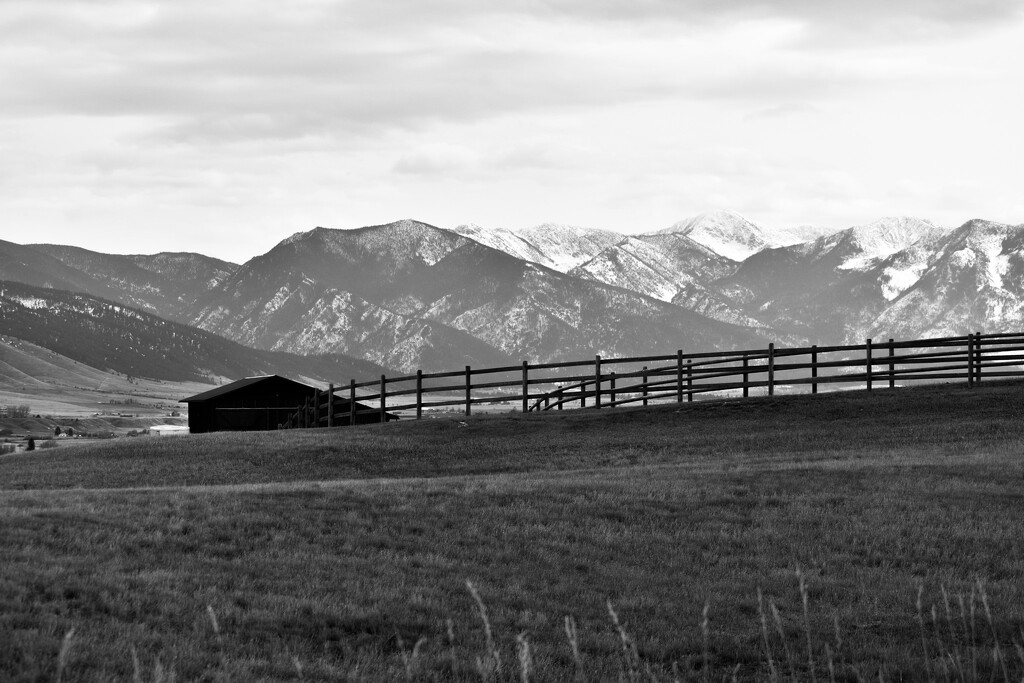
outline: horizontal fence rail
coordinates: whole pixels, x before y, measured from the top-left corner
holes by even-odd
[[[892,388],[914,382],[962,381],[970,385],[988,379],[1024,376],[1024,333],[975,334],[965,336],[882,342],[867,339],[865,344],[787,348],[769,344],[767,348],[736,351],[687,353],[682,350],[670,355],[585,360],[472,369],[436,373],[423,373],[358,382],[353,379],[345,386],[331,385],[298,407],[280,427],[326,427],[390,421],[401,417],[421,418],[440,411],[472,414],[474,406],[489,405],[522,412],[691,402],[697,397],[744,397],[782,393],[818,393],[820,388]]]

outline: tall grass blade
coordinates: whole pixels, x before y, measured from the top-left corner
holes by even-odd
[[[446,634],[448,645],[451,670],[453,676],[457,676],[459,667],[455,646],[454,621],[450,618],[446,618]]]
[[[486,668],[493,668],[495,675],[500,675],[501,671],[501,657],[495,642],[491,625],[488,615],[486,607],[475,586],[471,581],[467,580],[466,585],[477,606],[484,627],[487,651],[491,666]],[[478,660],[478,668],[482,666],[482,661]]]
[[[760,618],[762,635],[765,651],[765,655],[769,669],[770,681],[773,683],[778,683],[779,677],[771,652],[767,619],[764,607],[763,595],[760,587],[757,588],[758,609]]]
[[[949,667],[946,660],[953,661],[952,653],[947,649],[943,639],[942,630],[939,620],[936,606],[932,605],[930,609],[933,629],[937,646],[936,654],[941,671],[944,680],[949,681]]]
[[[706,600],[702,613],[701,628],[703,636],[703,680],[707,683],[710,681],[710,663],[709,640],[709,604]]]
[[[993,640],[993,652],[994,664],[1000,666],[1003,674],[1003,680],[1008,682],[1010,679],[1005,659],[1001,648],[995,623],[992,615],[984,586],[979,579],[978,584],[979,593],[987,620],[989,624]]]
[[[226,652],[223,638],[217,617],[212,605],[207,604],[207,613],[215,635],[219,651],[221,667],[226,670],[227,661],[226,660]]]
[[[967,614],[967,608],[963,593],[957,593],[957,601],[959,606],[961,626],[963,637],[963,643],[961,657],[968,656],[973,657],[974,644],[971,638]],[[968,680],[966,670],[962,668],[961,680]],[[976,675],[971,679],[976,681]]]
[[[956,620],[951,605],[950,597],[944,585],[940,586],[945,610],[950,641],[954,669],[960,681],[965,680],[965,673],[963,665],[962,650],[963,650],[962,639],[958,636],[956,628]]]
[[[133,667],[133,683],[143,683],[141,667],[136,648],[132,645],[130,649]]]
[[[212,605],[207,604],[207,612],[210,623],[211,621],[212,628],[219,642],[221,639],[221,633],[218,620]]]
[[[610,599],[607,602],[607,608],[613,623],[619,635],[622,649],[623,671],[623,675],[624,679],[632,682],[640,680],[639,654],[623,626],[616,612]]]
[[[55,676],[56,683],[61,683],[65,671],[69,662],[73,638],[76,630],[72,627],[65,635],[63,639],[59,650],[57,662],[57,668]]]
[[[931,658],[929,653],[927,633],[923,613],[923,584],[919,584],[918,589],[916,603],[918,621],[921,638],[926,677],[927,680],[933,680],[931,668]]]
[[[577,627],[575,620],[570,616],[567,615],[564,620],[564,625],[567,638],[573,657],[575,669],[575,680],[579,683],[583,683],[587,680],[581,655]]]
[[[972,681],[978,681],[978,647],[976,623],[976,606],[977,602],[976,595],[976,586],[972,585],[969,604],[971,641],[972,653]]]
[[[782,642],[783,647],[790,673],[790,677],[792,681],[797,682],[796,666],[791,648],[786,637],[784,628],[779,610],[773,601],[769,601],[769,607],[772,613],[776,628]]]
[[[817,683],[816,668],[813,655],[813,651],[809,613],[809,604],[808,593],[804,576],[799,566],[797,566],[796,571],[802,603],[804,620],[804,627],[806,638],[808,662],[812,683]]]
[[[427,640],[421,637],[414,645],[411,652],[407,653],[405,647],[404,642],[400,634],[396,630],[395,635],[397,644],[402,658],[407,681],[414,681],[420,649]]]
[[[521,683],[529,683],[531,671],[533,667],[529,643],[524,632],[517,635],[516,639]]]

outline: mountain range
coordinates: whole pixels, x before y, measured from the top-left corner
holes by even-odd
[[[327,381],[334,377],[374,376],[384,369],[368,361],[332,354],[304,356],[253,349],[194,327],[169,321],[138,309],[85,294],[0,280],[0,317],[3,336],[46,349],[55,354],[99,370],[137,377],[176,382],[215,382],[223,378],[278,373]]]
[[[57,245],[22,245],[0,241],[0,279],[22,285],[68,291],[128,307],[142,314],[230,340],[248,349],[367,362],[367,366],[350,365],[352,372],[453,370],[461,367],[629,355],[761,346],[770,341],[787,344],[862,342],[864,338],[901,338],[1020,329],[1024,315],[1024,227],[975,219],[953,229],[915,218],[889,218],[837,231],[809,226],[773,233],[730,211],[703,214],[661,230],[632,235],[561,225],[545,225],[525,230],[488,229],[466,224],[449,230],[410,220],[352,230],[315,229],[290,236],[268,252],[239,265],[194,253],[122,256]],[[3,299],[1,334],[18,337],[11,321],[26,321],[19,297]],[[96,315],[103,307],[80,305],[75,315]]]

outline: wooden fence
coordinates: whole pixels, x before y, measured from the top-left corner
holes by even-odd
[[[333,385],[299,407],[282,427],[340,426],[385,421],[399,416],[422,418],[425,411],[453,411],[470,415],[475,405],[490,404],[521,412],[591,407],[596,408],[690,402],[697,396],[736,397],[782,393],[817,393],[821,387],[890,388],[912,382],[965,381],[969,386],[986,379],[1024,376],[1024,333],[976,334],[965,336],[878,342],[869,339],[862,345],[785,348],[769,344],[766,349],[696,353],[626,358],[595,358],[591,360],[485,368],[436,373],[424,373],[359,382],[351,380],[346,388]]]

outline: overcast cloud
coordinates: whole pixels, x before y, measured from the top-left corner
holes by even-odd
[[[294,232],[319,225],[348,228],[411,217],[449,228],[464,222],[514,228],[553,220],[631,232],[660,229],[700,210],[731,208],[770,228],[810,222],[844,227],[886,215],[911,214],[954,225],[973,217],[1023,223],[1020,110],[1024,109],[1024,3],[1013,1],[632,0],[529,0],[495,3],[472,0],[246,2],[4,0],[0,13],[0,237],[19,242],[50,241],[116,252],[194,250],[243,261]]]

